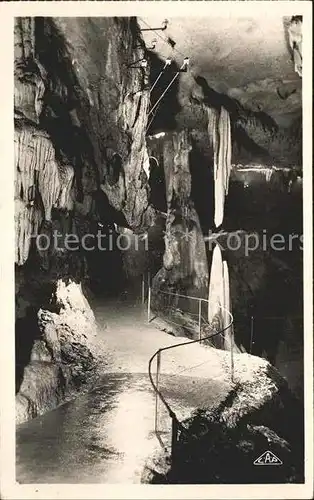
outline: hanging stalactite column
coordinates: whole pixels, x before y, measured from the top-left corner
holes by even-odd
[[[228,193],[230,173],[232,166],[232,155],[231,132],[230,117],[228,111],[222,106],[219,111],[212,108],[207,108],[208,114],[208,131],[210,144],[213,151],[215,204],[214,221],[215,227],[218,228],[222,225],[224,218],[224,214],[225,198]],[[232,349],[233,339],[233,327],[225,329],[230,323],[231,302],[230,297],[229,271],[227,261],[223,260],[220,244],[216,244],[213,253],[209,284],[208,307],[208,322],[218,331],[224,330],[222,347],[227,350]]]
[[[231,134],[230,117],[228,111],[223,107],[221,107],[220,112],[212,108],[207,108],[208,114],[208,131],[210,143],[213,150],[214,170],[215,213],[214,218],[216,229],[222,224],[224,216],[224,210],[225,198],[228,193],[229,179],[232,166],[231,161],[232,152],[231,139]]]

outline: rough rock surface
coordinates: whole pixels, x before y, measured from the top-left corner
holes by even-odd
[[[164,484],[169,483],[203,484],[238,483],[266,483],[303,482],[303,424],[302,409],[289,391],[285,382],[277,371],[266,361],[252,356],[242,354],[236,356],[235,371],[235,385],[226,398],[216,406],[210,409],[198,409],[187,419],[182,422],[183,428],[179,432],[177,444],[172,462],[156,455],[148,465],[143,476],[143,482]],[[280,467],[256,467],[253,462],[266,451],[272,451],[284,464]]]
[[[139,62],[145,56],[143,40],[135,18],[29,18],[15,18],[14,36],[15,46],[14,56],[15,166],[16,299],[17,320],[16,337],[18,420],[40,413],[60,403],[71,385],[76,388],[85,381],[94,362],[94,354],[90,345],[95,325],[87,304],[81,303],[77,311],[72,298],[77,295],[83,300],[78,283],[85,283],[89,279],[92,256],[88,260],[80,243],[76,250],[69,250],[65,239],[68,235],[77,236],[79,243],[87,233],[94,235],[98,220],[102,220],[105,227],[116,222],[113,216],[120,216],[126,225],[136,230],[145,226],[150,209],[148,201],[149,184],[144,168],[147,157],[145,137],[149,96],[147,87],[149,67],[143,67]],[[71,303],[57,303],[66,291],[71,298]],[[51,309],[50,296],[54,289],[58,298]],[[60,282],[70,279],[72,284],[62,289]],[[53,238],[57,230],[59,236],[56,246]]]
[[[15,29],[15,145],[16,174],[15,187],[17,250],[16,262],[22,266],[28,258],[31,235],[38,235],[42,221],[51,222],[53,208],[65,211],[76,210],[86,215],[92,211],[92,194],[100,186],[107,195],[112,206],[123,213],[130,227],[141,227],[144,212],[148,207],[148,182],[143,167],[147,155],[146,151],[145,136],[149,95],[147,88],[147,70],[137,64],[144,56],[144,48],[135,19],[103,18],[99,19],[63,18],[17,18]],[[100,37],[88,39],[90,29],[96,31]]]
[[[51,307],[59,313],[48,310],[40,309],[37,314],[37,322],[39,330],[38,338],[34,341],[29,354],[29,362],[25,367],[16,400],[16,419],[18,423],[41,414],[58,405],[82,386],[89,387],[95,381],[101,361],[97,353],[96,338],[97,327],[93,313],[83,293],[80,285],[71,281],[67,284],[60,280],[57,284],[54,295],[51,300]]]
[[[193,287],[199,290],[208,285],[208,269],[206,251],[198,216],[191,198],[191,177],[189,160],[192,147],[189,135],[185,129],[171,134],[167,134],[161,145],[151,142],[150,147],[152,153],[159,159],[159,163],[164,169],[167,206],[167,215],[165,233],[165,251],[163,259],[163,267],[161,271],[169,285],[177,285],[181,287]],[[157,287],[160,276],[160,272],[155,281]]]

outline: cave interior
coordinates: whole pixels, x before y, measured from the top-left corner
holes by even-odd
[[[209,23],[200,18],[181,18],[59,17],[16,18],[14,30],[15,212],[16,254],[15,262],[16,306],[15,350],[16,356],[16,388],[18,424],[59,406],[100,375],[96,359],[105,353],[95,352],[94,310],[99,304],[136,303],[146,311],[148,294],[153,317],[159,315],[168,323],[169,338],[184,336],[196,340],[200,332],[184,324],[197,315],[199,302],[207,324],[219,329],[226,327],[226,309],[233,314],[233,325],[213,347],[229,351],[231,341],[238,356],[249,354],[265,360],[285,379],[293,397],[302,402],[303,390],[302,130],[302,16],[287,17],[275,15],[271,18],[212,18]]]

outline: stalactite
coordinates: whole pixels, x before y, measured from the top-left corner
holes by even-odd
[[[210,145],[213,149],[214,153],[216,150],[218,141],[217,132],[217,126],[219,118],[219,114],[217,110],[213,108],[207,107],[208,121],[208,132]],[[214,154],[214,159],[215,157],[215,152]]]
[[[54,206],[71,209],[70,193],[73,176],[73,169],[69,166],[63,166],[56,160],[54,147],[48,134],[37,126],[40,118],[46,86],[46,72],[42,65],[36,60],[35,51],[35,18],[16,18],[15,23],[15,91],[14,95],[15,125],[15,218],[16,240],[16,261],[18,265],[24,264],[28,257],[31,241],[31,236],[36,236],[42,219],[51,222],[51,211]],[[41,202],[45,213],[41,211]]]
[[[32,240],[32,237],[37,235],[42,219],[41,210],[36,206],[30,206],[20,199],[15,199],[15,261],[18,265],[22,265],[27,261]]]
[[[32,58],[35,52],[35,17],[16,17],[14,24],[14,43],[15,61],[21,61],[25,62],[29,59]]]
[[[215,226],[218,227],[222,224],[224,216],[224,209],[225,197],[228,193],[229,179],[232,166],[231,161],[232,150],[231,143],[231,131],[230,118],[229,114],[224,107],[221,107],[220,113],[211,108],[207,108],[208,114],[208,131],[210,144],[213,150],[214,160],[214,179],[215,201],[215,213],[214,218]]]
[[[288,32],[289,42],[291,48],[293,52],[294,68],[296,73],[302,78],[302,16],[293,16],[290,21],[288,28]]]
[[[266,182],[270,182],[272,177],[273,172],[274,171],[270,169],[266,169],[265,172],[265,178]]]
[[[56,205],[57,208],[64,209],[68,211],[73,210],[74,204],[72,193],[72,189],[74,177],[74,170],[72,166],[68,165],[59,165],[60,185],[60,190]]]
[[[40,172],[38,181],[39,189],[43,203],[45,216],[45,221],[51,221],[51,215],[52,207],[56,205],[60,191],[61,187],[58,165],[55,159],[51,159],[45,163],[44,168]]]
[[[53,207],[69,210],[73,209],[73,198],[71,194],[74,174],[73,166],[63,165],[55,159],[55,150],[47,133],[40,130],[34,125],[19,124],[15,128],[15,177],[16,221],[17,255],[17,262],[20,266],[26,261],[30,247],[27,237],[31,233],[36,236],[40,222],[43,218],[47,221],[51,221],[51,212]],[[40,213],[40,207],[39,198],[42,202],[44,213]]]
[[[15,38],[15,55],[14,104],[15,110],[19,110],[23,115],[34,122],[38,123],[42,111],[43,101],[47,83],[46,80],[46,73],[42,65],[37,61],[35,53],[35,18],[17,18],[15,21],[15,28],[14,32]]]

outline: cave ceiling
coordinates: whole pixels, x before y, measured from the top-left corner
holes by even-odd
[[[262,111],[270,115],[281,127],[289,127],[300,114],[302,106],[302,79],[294,70],[291,52],[289,48],[287,30],[288,18],[268,14],[265,18],[260,16],[252,17],[190,18],[169,18],[166,31],[144,31],[143,36],[148,48],[154,46],[154,39],[158,40],[154,50],[162,60],[170,56],[180,67],[184,57],[190,57],[190,69],[180,78],[181,92],[186,95],[195,84],[194,77],[199,75],[205,78],[210,86],[216,91],[238,100],[244,106],[256,111]],[[139,20],[140,28],[148,28],[145,23],[154,28],[162,26],[165,17],[147,17]],[[166,41],[169,37],[175,44],[174,48]]]

